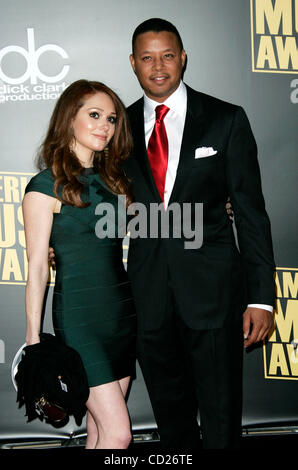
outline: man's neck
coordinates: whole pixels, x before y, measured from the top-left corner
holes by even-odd
[[[146,95],[144,95],[144,108],[145,118],[150,119],[154,113],[157,105],[164,104],[174,111],[178,112],[180,114],[184,115],[186,110],[187,102],[187,93],[185,84],[181,81],[177,89],[162,103],[156,102]]]
[[[161,99],[157,101],[154,98],[147,95],[145,91],[144,95],[145,101],[148,100],[148,102],[154,102],[155,106],[158,105],[162,104],[166,104],[167,101],[173,98],[173,97],[181,92],[181,88],[185,87],[184,83],[181,80],[177,88],[169,95],[162,100]]]

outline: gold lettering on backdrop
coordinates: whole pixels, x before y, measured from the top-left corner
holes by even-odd
[[[271,358],[269,370],[269,374],[274,375],[276,375],[280,370],[281,375],[286,376],[290,375],[289,374],[286,358],[283,346],[282,344],[275,343],[272,345]]]
[[[252,69],[254,72],[289,73],[298,73],[298,0],[250,0],[251,28]]]
[[[280,338],[281,343],[289,343],[292,336],[298,339],[298,322],[297,299],[289,299],[286,304],[286,309],[284,314],[281,305],[281,301],[277,298],[277,308],[275,314],[275,330],[270,337],[269,341],[273,342],[277,341],[277,331]]]
[[[23,215],[21,205],[26,185],[34,173],[0,172],[0,284],[25,285],[28,273],[28,264],[26,252]],[[55,272],[50,268],[49,279],[49,283],[53,283],[55,278]]]
[[[294,277],[291,272],[284,272],[283,275],[283,280],[284,292],[283,296],[286,298],[290,297],[294,298],[298,298],[298,273],[295,273]]]
[[[271,36],[262,36],[260,41],[258,57],[257,62],[257,67],[260,68],[264,68],[267,62],[271,70],[273,69],[277,69],[277,65],[272,41]]]
[[[22,281],[23,279],[19,262],[16,249],[6,249],[4,258],[3,262],[2,273],[2,280],[4,281],[8,281],[12,278],[16,281]]]
[[[8,176],[4,178],[4,187],[5,201],[8,202],[19,203],[20,201],[19,187],[19,183],[18,179],[14,176]]]
[[[288,37],[284,38],[277,36],[275,39],[277,54],[279,61],[279,65],[280,69],[287,69],[292,64],[292,70],[298,70],[298,50],[295,37]]]
[[[272,0],[256,0],[256,33],[261,35],[265,34],[265,19],[268,26],[269,31],[271,35],[277,35],[279,31],[281,24],[282,26],[282,35],[292,35],[292,0],[276,0],[274,7]]]
[[[3,340],[0,340],[0,363],[5,363],[5,344]]]
[[[279,379],[298,380],[298,269],[288,268],[277,268],[275,280],[276,282],[276,297],[277,295],[276,308],[274,314],[274,319],[275,327],[268,339],[263,346],[263,353],[265,378],[270,379]]]
[[[15,217],[14,213],[15,209],[13,204],[7,204],[5,203],[1,205],[0,224],[0,247],[5,248],[11,247],[15,245],[16,238],[15,231]]]

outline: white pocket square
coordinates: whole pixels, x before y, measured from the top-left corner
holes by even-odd
[[[217,154],[217,150],[214,150],[213,147],[200,147],[195,150],[195,159],[199,158],[208,157]]]

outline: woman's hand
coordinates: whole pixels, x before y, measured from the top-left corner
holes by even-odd
[[[49,262],[52,267],[55,267],[55,253],[53,248],[51,247],[49,247],[48,258]]]
[[[27,337],[26,338],[26,346],[30,346],[34,344],[36,344],[40,342],[40,337],[38,336],[29,336]]]
[[[234,217],[234,215],[232,207],[230,200],[230,197],[228,197],[227,202],[225,208],[226,206],[226,211],[229,216],[230,219],[233,223]]]

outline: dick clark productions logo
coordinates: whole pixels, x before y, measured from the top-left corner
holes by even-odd
[[[61,46],[54,44],[46,44],[36,48],[34,28],[27,28],[27,48],[17,45],[6,46],[0,50],[0,103],[11,101],[27,101],[40,100],[57,99],[58,97],[66,87],[65,82],[60,83],[68,74],[70,67],[68,64],[62,64],[60,72],[53,75],[47,75],[41,68],[39,63],[40,57],[49,52],[54,53],[59,56],[59,60],[63,59],[65,60],[69,58],[68,54]],[[26,63],[26,68],[21,75],[13,77],[8,75],[8,73],[5,69],[4,59],[8,57],[11,53],[18,54],[24,58]]]

